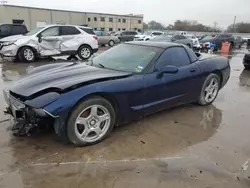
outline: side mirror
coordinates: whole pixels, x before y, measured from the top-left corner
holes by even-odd
[[[42,41],[42,35],[40,34],[37,35],[38,39],[38,42],[41,43]]]
[[[175,74],[180,70],[175,66],[169,65],[165,67],[160,71],[158,72],[157,77],[157,78],[161,78],[163,75],[168,73],[169,74]]]

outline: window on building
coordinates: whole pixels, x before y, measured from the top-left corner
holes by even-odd
[[[88,28],[80,27],[80,29],[89,34],[94,35],[95,35],[94,31],[92,30],[94,29]],[[95,29],[97,29],[96,27]]]
[[[45,37],[50,36],[59,36],[59,27],[51,27],[45,30],[41,33],[41,36]]]
[[[120,27],[119,29],[118,27],[118,31],[121,31]]]
[[[124,24],[125,22],[126,24],[126,19],[122,19]]]
[[[138,29],[138,32],[141,32],[141,29]]]
[[[138,20],[138,24],[141,24],[142,23],[141,20]]]
[[[105,17],[101,17],[101,22],[105,22]]]
[[[134,28],[135,31],[137,31],[137,28]]]
[[[13,24],[24,24],[24,20],[14,19],[12,21]]]
[[[109,31],[113,31],[113,28],[109,28]]]
[[[92,21],[91,20],[91,18],[88,18],[88,22]]]
[[[97,21],[97,17],[94,17],[94,21],[96,22]]]
[[[113,22],[113,18],[109,18],[109,22]]]
[[[80,34],[80,32],[76,27],[70,26],[63,26],[59,27],[61,28],[61,35],[73,35]]]
[[[105,29],[106,28],[101,28],[101,31],[104,31]]]
[[[121,30],[125,31],[127,29],[124,28]]]
[[[121,20],[122,19],[118,18],[118,22],[121,22]]]

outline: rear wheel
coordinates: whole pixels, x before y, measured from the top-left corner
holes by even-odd
[[[26,62],[34,62],[36,59],[36,55],[33,49],[29,47],[24,47],[20,49],[18,53],[17,57],[20,58],[21,61]]]
[[[92,55],[92,51],[91,47],[90,47],[86,45],[82,45],[79,49],[78,51],[78,55],[82,60],[86,60],[90,58]]]
[[[69,118],[67,126],[67,134],[70,142],[78,146],[82,146],[95,144],[101,141],[108,136],[108,135],[112,130],[114,126],[115,122],[115,112],[113,106],[105,99],[101,97],[92,97],[82,102],[77,106],[73,110]]]
[[[217,74],[211,73],[206,79],[203,85],[198,102],[199,104],[204,106],[213,103],[217,96],[220,88],[220,78]]]
[[[108,44],[111,48],[112,47],[115,45],[115,42],[112,40],[110,40]]]

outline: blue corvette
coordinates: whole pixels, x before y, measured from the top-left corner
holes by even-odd
[[[29,134],[35,130],[44,128],[46,126],[54,126],[56,134],[68,140],[75,145],[80,146],[94,144],[104,139],[112,130],[115,125],[123,124],[131,121],[167,108],[186,103],[195,102],[201,105],[210,105],[216,98],[220,89],[227,83],[230,75],[230,66],[228,60],[219,56],[204,54],[196,54],[187,47],[180,44],[176,44],[163,42],[129,42],[115,47],[94,58],[86,64],[84,63],[58,63],[42,66],[34,69],[26,76],[15,83],[8,89],[4,90],[4,94],[8,107],[5,112],[12,115],[15,123],[13,124],[12,129],[16,135],[25,135]]]

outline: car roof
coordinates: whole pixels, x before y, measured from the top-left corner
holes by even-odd
[[[169,42],[161,42],[145,41],[134,41],[130,42],[126,42],[125,44],[129,44],[141,46],[145,46],[154,47],[163,48],[163,49],[171,47],[181,46],[183,45]]]
[[[94,28],[83,26],[76,25],[64,24],[66,25],[60,24],[50,24],[48,25],[43,26],[46,27],[61,26],[70,26],[82,28],[92,29]]]

